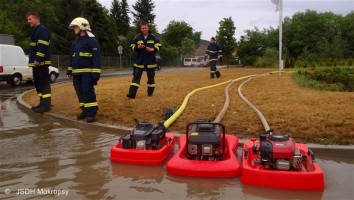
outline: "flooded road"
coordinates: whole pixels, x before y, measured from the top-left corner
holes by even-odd
[[[126,131],[116,132],[87,130],[70,123],[66,123],[39,115],[21,111],[16,102],[15,96],[27,88],[23,87],[19,89],[13,89],[6,91],[0,89],[0,103],[6,107],[0,111],[0,199],[136,199],[284,199],[326,199],[347,200],[354,198],[354,158],[353,151],[315,150],[316,158],[325,175],[325,191],[308,191],[282,190],[242,185],[239,177],[233,178],[194,178],[171,175],[166,172],[166,166],[140,166],[112,163],[110,159],[110,149]]]

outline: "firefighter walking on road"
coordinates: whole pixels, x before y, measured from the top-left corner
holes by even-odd
[[[72,45],[70,52],[70,61],[67,73],[67,76],[70,80],[73,76],[73,83],[80,105],[82,111],[78,116],[77,114],[77,119],[81,120],[87,117],[87,122],[94,122],[98,109],[98,105],[95,92],[94,85],[96,85],[100,77],[101,71],[101,59],[100,48],[98,43],[91,31],[89,22],[85,18],[80,17],[76,18],[70,23],[69,28],[74,30],[75,34],[77,38]]]
[[[210,45],[208,46],[206,51],[204,60],[206,60],[209,55],[210,71],[210,78],[214,78],[214,76],[215,74],[218,79],[221,75],[219,71],[218,71],[216,67],[216,63],[219,57],[220,57],[220,64],[222,61],[222,51],[218,45],[217,45],[214,37],[213,36],[210,40]]]
[[[143,71],[146,70],[148,79],[147,84],[147,95],[152,97],[155,87],[155,82],[154,78],[155,74],[155,69],[157,65],[155,54],[161,50],[161,45],[159,40],[149,30],[148,23],[143,21],[140,25],[141,30],[140,34],[136,36],[131,45],[131,50],[137,53],[135,60],[134,68],[133,73],[134,76],[131,83],[127,97],[131,98],[135,98],[138,89],[140,85],[140,81]]]
[[[32,110],[37,113],[41,113],[50,111],[51,107],[51,91],[49,70],[49,66],[51,63],[50,38],[50,33],[48,29],[44,26],[40,24],[39,14],[35,12],[31,12],[26,15],[28,23],[32,29],[32,33],[30,42],[29,57],[29,67],[33,68],[32,72],[36,91],[40,99],[39,105],[32,107]]]

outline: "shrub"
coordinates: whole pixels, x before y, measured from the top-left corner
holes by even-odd
[[[305,69],[298,69],[296,74],[298,74],[293,78],[297,79],[299,84],[303,86],[307,86],[312,87],[323,90],[336,91],[353,91],[354,83],[354,78],[353,76],[354,72],[354,68],[350,67],[323,67],[319,68],[317,67],[310,71]]]

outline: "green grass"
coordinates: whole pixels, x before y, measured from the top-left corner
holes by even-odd
[[[349,92],[353,91],[354,81],[354,68],[350,67],[324,67],[326,68],[303,69],[303,68],[299,69],[293,74],[292,78],[296,80],[299,85],[303,87],[307,87],[319,90],[329,91],[344,92],[348,91]]]

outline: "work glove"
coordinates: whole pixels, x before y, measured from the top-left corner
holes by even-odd
[[[222,57],[220,57],[219,62],[222,63]]]
[[[100,73],[93,73],[92,75],[92,79],[93,85],[97,85],[98,81],[100,77]]]

